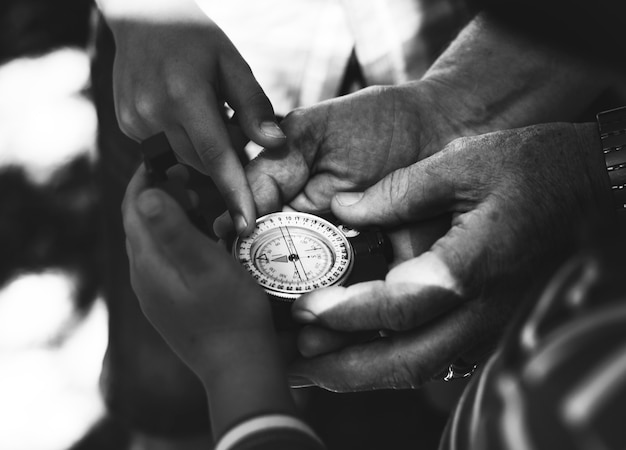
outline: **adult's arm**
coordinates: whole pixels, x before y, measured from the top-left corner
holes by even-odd
[[[623,38],[623,18],[626,14],[626,4],[620,0],[575,1],[561,0],[475,0],[478,6],[483,8],[506,27],[558,47],[562,51],[583,56],[590,61],[590,64],[610,66],[617,70],[626,70],[626,59],[620,56],[626,54],[626,42]]]
[[[530,34],[520,33],[492,14],[484,12],[475,17],[427,72],[423,78],[424,82],[435,84],[437,96],[451,121],[462,123],[456,137],[555,121],[574,121],[595,98],[614,81],[615,75],[605,67],[591,64],[585,55],[565,52],[551,41],[541,41]]]

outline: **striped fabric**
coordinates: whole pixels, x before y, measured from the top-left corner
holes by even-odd
[[[485,450],[528,450],[543,449],[602,450],[626,448],[626,299],[624,248],[615,247],[612,251],[598,252],[575,260],[559,273],[530,312],[515,326],[498,353],[487,364],[480,375],[473,380],[456,408],[440,446],[442,450],[478,449]]]
[[[283,450],[321,450],[325,448],[320,439],[310,427],[299,419],[291,416],[276,414],[263,415],[246,420],[230,429],[216,444],[215,450]]]

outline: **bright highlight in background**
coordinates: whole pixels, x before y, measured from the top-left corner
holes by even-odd
[[[61,273],[45,273],[38,275],[28,275],[17,279],[0,293],[0,400],[0,450],[64,450],[81,436],[102,414],[104,409],[98,391],[98,382],[107,336],[107,312],[101,300],[97,302],[85,320],[81,322],[64,343],[55,344],[55,338],[72,319],[71,297],[73,286],[72,279]]]
[[[107,339],[107,311],[102,301],[98,300],[86,318],[78,323],[73,316],[72,296],[75,281],[67,274],[56,272],[21,276],[0,291],[0,450],[64,450],[83,435],[104,411],[98,388],[98,381]],[[76,49],[61,49],[37,58],[18,58],[0,67],[0,166],[14,164],[23,167],[33,181],[43,183],[58,168],[68,161],[93,149],[96,130],[95,108],[82,92],[89,82],[89,59],[84,51]],[[66,330],[66,339],[60,339]]]
[[[85,52],[78,49],[64,48],[37,58],[18,58],[0,66],[0,147],[0,165],[14,164],[26,166],[33,181],[44,182],[51,173],[61,165],[79,154],[94,148],[97,120],[94,107],[90,100],[83,95],[82,90],[87,87],[89,79],[89,59]]]

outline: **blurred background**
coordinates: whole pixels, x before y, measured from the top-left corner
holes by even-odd
[[[3,0],[0,5],[0,450],[51,450],[68,448],[102,417],[104,409],[98,391],[98,380],[107,339],[106,310],[98,294],[97,260],[98,256],[97,195],[93,185],[94,144],[96,135],[96,115],[89,94],[89,30],[91,2],[86,0]]]

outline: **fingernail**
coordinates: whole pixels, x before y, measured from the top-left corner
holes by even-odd
[[[160,197],[156,192],[150,191],[146,191],[139,195],[138,202],[137,206],[141,214],[147,218],[155,218],[161,213],[162,209],[162,201]]]
[[[268,137],[281,139],[285,139],[286,137],[280,127],[274,122],[269,121],[265,121],[260,124],[260,128],[263,134]]]
[[[291,388],[298,388],[311,387],[316,385],[310,380],[306,378],[301,376],[289,375],[288,378],[288,383]]]
[[[292,316],[297,322],[308,323],[314,322],[317,321],[317,316],[310,311],[308,310],[303,310],[299,309],[297,310],[292,310]]]
[[[363,198],[364,194],[363,192],[340,192],[335,195],[335,199],[340,206],[351,206],[357,203]]]
[[[234,223],[237,234],[240,235],[245,232],[246,229],[248,224],[246,220],[243,215],[239,214],[237,214],[234,219]]]

